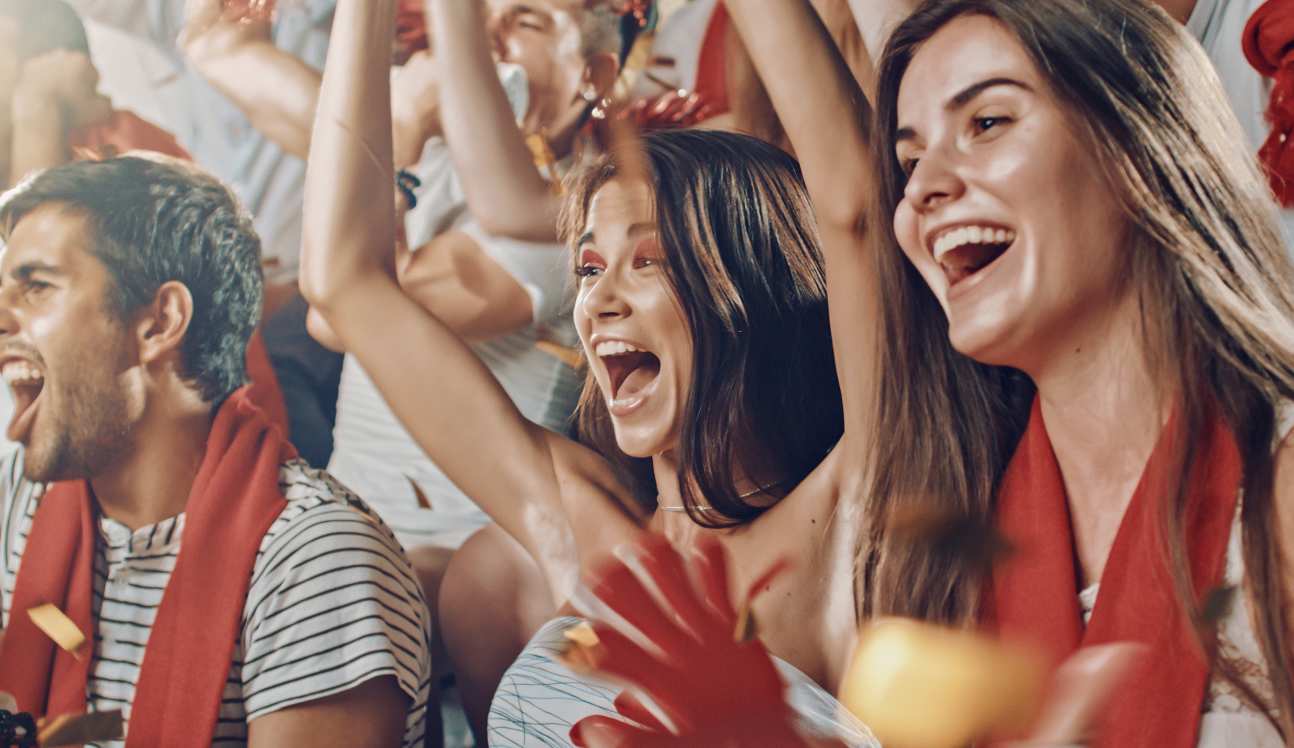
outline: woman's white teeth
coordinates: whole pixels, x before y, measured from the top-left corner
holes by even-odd
[[[8,384],[34,384],[43,381],[43,374],[31,364],[19,361],[10,361],[0,368],[0,375]]]
[[[595,354],[600,357],[619,355],[631,352],[647,352],[627,342],[613,340],[599,343],[595,348]]]
[[[984,226],[965,226],[946,231],[935,240],[933,249],[936,260],[940,259],[944,254],[958,247],[974,244],[1006,244],[1014,241],[1016,237],[1015,231]]]

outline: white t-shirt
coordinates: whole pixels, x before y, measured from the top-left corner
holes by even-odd
[[[1271,89],[1271,81],[1261,76],[1248,62],[1242,48],[1243,33],[1248,20],[1265,0],[1198,0],[1187,23],[1187,29],[1200,43],[1213,63],[1236,115],[1245,133],[1250,151],[1256,159],[1257,150],[1267,138],[1270,128],[1264,117]],[[1287,248],[1294,252],[1294,210],[1281,209],[1281,222]]]
[[[213,744],[235,746],[246,745],[248,721],[282,709],[348,691],[375,677],[392,676],[410,700],[402,747],[422,746],[431,673],[429,615],[417,579],[389,529],[356,497],[326,474],[297,459],[281,465],[279,483],[288,504],[261,541],[243,611],[243,624],[222,698]],[[87,689],[89,711],[123,710],[127,723],[151,628],[181,548],[185,514],[134,531],[108,518],[101,518],[94,562],[95,645]],[[0,500],[4,500],[0,541],[3,545],[3,623],[9,620],[18,570],[35,513],[46,487],[23,479],[21,448],[0,463]],[[31,549],[30,564],[52,549]],[[103,748],[121,748],[123,741],[111,741]]]

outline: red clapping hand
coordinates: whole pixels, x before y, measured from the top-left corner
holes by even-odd
[[[576,724],[571,733],[574,743],[587,746],[774,745],[785,746],[808,745],[791,727],[791,714],[784,697],[784,685],[767,651],[757,639],[738,629],[749,629],[730,601],[726,556],[717,541],[704,539],[688,563],[663,537],[644,537],[627,559],[611,563],[594,579],[593,592],[620,620],[592,622],[598,643],[584,647],[583,659],[604,674],[633,685],[637,694],[625,692],[616,701],[617,712],[637,724],[604,717],[590,717]],[[785,564],[777,563],[749,587],[752,592],[762,589]],[[748,610],[750,594],[742,606]]]

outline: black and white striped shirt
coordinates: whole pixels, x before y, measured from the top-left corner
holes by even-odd
[[[279,483],[288,504],[261,542],[243,612],[242,629],[224,691],[214,744],[238,746],[247,743],[247,722],[274,711],[344,692],[378,676],[393,676],[410,701],[403,746],[422,744],[431,670],[429,613],[410,565],[388,528],[355,496],[326,473],[295,459],[281,466]],[[179,552],[185,518],[183,514],[133,532],[109,518],[101,518],[94,573],[95,647],[88,687],[88,704],[92,712],[122,708],[127,721],[149,633]],[[3,498],[3,621],[7,626],[19,564],[44,486],[24,480],[21,469],[22,450],[0,462],[0,494]],[[32,560],[37,553],[60,552],[55,549],[32,549]]]

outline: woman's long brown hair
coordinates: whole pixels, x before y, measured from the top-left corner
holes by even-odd
[[[1161,540],[1182,607],[1198,623],[1202,613],[1191,582],[1183,523],[1187,474],[1211,405],[1216,403],[1236,435],[1244,463],[1242,522],[1246,576],[1259,641],[1266,657],[1276,703],[1260,705],[1279,710],[1278,726],[1287,740],[1294,738],[1294,697],[1273,492],[1277,405],[1294,397],[1294,276],[1277,228],[1275,206],[1208,59],[1183,28],[1152,4],[1138,0],[927,0],[891,36],[880,66],[876,112],[883,212],[892,217],[906,182],[894,153],[897,96],[906,68],[921,45],[947,23],[968,13],[994,18],[1020,42],[1102,166],[1131,227],[1126,268],[1139,300],[1145,353],[1162,395],[1183,404],[1175,489],[1166,497]],[[871,457],[868,501],[871,520],[860,554],[859,595],[861,615],[902,615],[947,622],[969,622],[976,616],[984,581],[973,571],[903,542],[884,529],[894,509],[915,502],[935,502],[976,522],[992,523],[996,490],[1028,418],[1034,387],[1020,372],[976,363],[951,349],[945,315],[924,282],[902,255],[889,227],[888,249],[876,252],[886,332],[878,363],[878,434]],[[1216,663],[1221,672],[1242,687],[1226,662]]]

